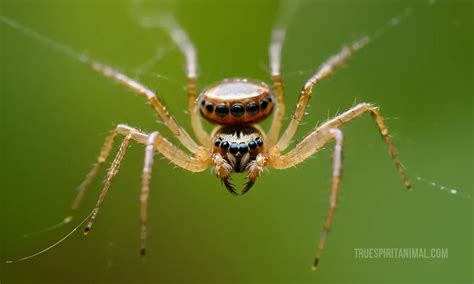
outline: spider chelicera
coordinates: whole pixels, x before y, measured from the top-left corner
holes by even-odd
[[[147,234],[147,211],[154,152],[158,152],[175,165],[191,172],[202,172],[211,166],[231,194],[242,195],[249,191],[264,168],[286,169],[302,162],[320,150],[330,141],[334,140],[332,182],[327,216],[321,235],[313,264],[313,270],[317,265],[332,223],[338,199],[342,169],[343,133],[338,127],[368,112],[373,116],[382,136],[386,143],[392,159],[401,176],[406,187],[410,189],[410,183],[400,162],[378,107],[368,103],[360,103],[320,125],[304,137],[293,149],[287,150],[303,117],[314,86],[349,59],[351,55],[369,42],[369,37],[364,37],[345,47],[338,53],[327,60],[305,84],[300,93],[299,100],[289,122],[288,126],[280,136],[285,109],[282,79],[280,73],[281,50],[285,35],[284,29],[277,28],[272,33],[272,38],[269,50],[271,73],[273,84],[272,88],[262,82],[245,78],[236,78],[226,79],[211,86],[197,96],[196,84],[197,76],[197,58],[195,48],[184,31],[172,20],[161,23],[186,57],[188,106],[192,128],[198,142],[172,117],[155,93],[145,86],[112,68],[96,61],[88,60],[93,69],[127,87],[137,94],[146,98],[165,125],[190,153],[183,151],[164,137],[158,132],[146,133],[140,130],[126,125],[120,124],[108,135],[96,163],[82,184],[64,223],[71,222],[72,212],[78,208],[84,195],[100,168],[108,158],[115,138],[119,135],[125,136],[107,173],[104,185],[97,202],[87,222],[84,233],[89,232],[105,199],[107,192],[125,154],[130,141],[134,141],[146,145],[141,189],[140,232],[141,255],[145,254]],[[230,181],[230,175],[235,172],[247,172],[247,182],[241,191],[237,191]],[[267,133],[257,123],[267,118],[273,111],[273,116],[270,128]],[[217,125],[211,133],[207,133],[202,124],[201,117]]]

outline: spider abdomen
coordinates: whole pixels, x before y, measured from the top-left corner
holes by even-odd
[[[264,82],[241,78],[226,79],[218,83],[211,86],[199,95],[198,101],[198,105],[201,115],[206,119],[211,122],[219,124],[253,124],[266,118],[271,113],[274,103],[269,87]]]

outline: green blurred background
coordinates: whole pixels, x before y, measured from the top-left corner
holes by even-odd
[[[138,226],[140,177],[143,161],[143,145],[132,144],[91,234],[85,237],[79,232],[49,252],[27,261],[6,265],[3,261],[31,254],[52,243],[71,230],[73,225],[25,239],[22,234],[39,230],[61,220],[69,208],[77,187],[95,160],[106,133],[118,123],[126,123],[150,131],[157,129],[170,136],[143,100],[91,70],[87,66],[0,23],[1,47],[1,244],[0,283],[156,283],[160,282],[245,283],[277,282],[284,283],[471,283],[473,279],[472,201],[473,179],[472,101],[473,89],[473,1],[401,1],[352,1],[302,1],[296,7],[295,17],[287,23],[287,40],[284,45],[282,71],[284,78],[288,111],[294,108],[300,87],[321,63],[347,43],[365,34],[371,35],[410,6],[413,14],[369,44],[335,74],[316,89],[298,138],[311,130],[317,122],[362,100],[380,105],[403,162],[413,182],[413,192],[405,190],[369,115],[344,126],[345,154],[341,200],[332,230],[317,273],[309,270],[327,209],[331,167],[331,146],[297,167],[284,171],[271,170],[264,173],[250,193],[242,197],[231,196],[209,172],[194,174],[175,168],[161,158],[155,164],[150,198],[148,254],[144,260],[139,257]],[[140,18],[162,12],[172,13],[187,32],[199,51],[199,89],[227,77],[240,76],[269,81],[267,46],[280,4],[273,1],[157,1],[144,3],[132,1],[35,1],[1,0],[1,13],[47,36],[118,68],[157,90],[179,122],[190,129],[186,108],[184,58],[163,30],[141,28]],[[449,248],[449,259],[356,259],[353,248]],[[95,203],[101,183],[99,177],[89,192],[74,224],[86,216]],[[137,72],[137,68],[150,60],[157,52],[163,55],[158,63],[144,72]],[[430,182],[457,189],[461,194],[451,195]],[[239,185],[244,182],[244,175],[234,177]],[[416,181],[417,176],[429,182]]]

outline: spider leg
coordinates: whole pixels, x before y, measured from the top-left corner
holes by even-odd
[[[172,39],[184,55],[186,59],[187,86],[188,100],[188,110],[190,117],[192,127],[199,142],[204,145],[208,145],[210,142],[210,137],[203,127],[202,122],[199,116],[199,110],[196,102],[197,96],[196,79],[197,81],[197,53],[193,44],[186,33],[176,22],[172,16],[162,18],[161,25],[167,30]]]
[[[111,184],[113,178],[118,171],[121,162],[125,154],[128,147],[129,142],[132,137],[132,132],[126,136],[121,144],[119,149],[113,162],[107,173],[103,188],[101,192],[98,200],[94,209],[93,210],[88,222],[84,230],[84,234],[87,234],[90,230],[97,215],[99,210],[101,207],[104,201]]]
[[[337,116],[327,121],[311,132],[298,143],[295,148],[291,150],[286,154],[282,156],[280,150],[276,145],[269,150],[269,158],[268,165],[275,168],[280,169],[288,168],[300,163],[321,149],[325,143],[323,138],[321,140],[321,134],[332,128],[337,128],[353,119],[358,117],[367,112],[371,113],[388,148],[389,153],[397,170],[398,170],[406,188],[410,189],[411,185],[404,169],[400,161],[395,147],[386,127],[382,116],[378,107],[368,103],[361,103]]]
[[[361,103],[339,115],[327,121],[318,128],[323,129],[336,128],[349,121],[367,112],[371,114],[376,123],[383,138],[388,148],[388,150],[393,162],[399,173],[401,177],[406,188],[409,189],[411,188],[411,184],[405,171],[398,157],[398,154],[387,128],[385,124],[379,108],[369,103]]]
[[[156,149],[173,163],[189,171],[196,172],[204,171],[208,166],[210,162],[209,160],[202,160],[196,159],[187,155],[162,136],[159,132],[153,132],[148,137],[146,144],[144,166],[142,176],[142,182],[140,200],[140,252],[143,257],[146,252],[147,230],[147,218],[148,200],[150,188],[150,184],[153,162],[153,156],[155,149]]]
[[[146,98],[164,123],[183,145],[192,152],[196,152],[199,147],[187,132],[177,122],[169,113],[165,106],[152,91],[143,85],[111,67],[90,58],[77,52],[73,49],[60,43],[54,41],[10,19],[0,15],[0,21],[15,29],[19,30],[29,36],[56,50],[76,59],[80,62],[90,64],[92,68],[105,76],[113,79],[120,84],[125,86],[137,94]]]
[[[326,218],[320,238],[315,257],[312,268],[314,270],[316,269],[322,252],[324,248],[325,242],[332,225],[333,219],[337,206],[339,195],[340,184],[342,173],[343,145],[343,136],[342,131],[337,128],[330,128],[327,135],[330,135],[335,141],[335,146],[333,152],[333,167],[331,189],[329,201],[329,206]]]
[[[313,87],[323,79],[331,74],[339,67],[345,63],[352,55],[356,51],[360,49],[367,44],[369,40],[368,37],[364,37],[348,46],[344,47],[340,52],[327,60],[318,70],[305,84],[302,90],[301,89],[299,100],[297,104],[288,126],[276,145],[282,151],[288,147],[293,137],[299,126],[312,93]]]
[[[120,125],[116,128],[118,133],[126,136],[121,145],[111,166],[108,171],[104,185],[94,209],[83,233],[88,234],[104,201],[112,180],[116,174],[126,151],[129,141],[132,140],[142,144],[148,145],[150,140],[150,136],[140,131],[125,125]],[[172,163],[186,170],[193,172],[201,172],[206,169],[210,162],[209,158],[201,153],[203,153],[200,149],[195,153],[196,157],[191,156],[187,154],[157,132],[154,132],[152,136],[153,138],[153,147]],[[145,192],[142,196],[143,199],[148,196],[147,191],[150,177],[141,177],[144,184],[142,188],[142,193]],[[147,150],[146,162],[149,163],[152,158]],[[146,170],[151,169],[151,165],[149,166],[146,163],[145,167]],[[142,205],[142,207],[144,203],[146,211],[146,200]]]
[[[347,111],[329,120],[305,136],[294,148],[284,155],[280,155],[279,149],[275,146],[269,150],[267,166],[279,169],[283,169],[291,167],[302,162],[320,150],[333,138],[336,140],[336,146],[334,150],[333,176],[330,200],[330,206],[322,234],[319,243],[313,267],[315,269],[319,261],[320,256],[324,246],[327,235],[330,229],[337,204],[337,200],[342,169],[342,133],[338,127],[367,112],[372,114],[379,128],[381,134],[387,145],[389,152],[394,163],[397,168],[406,188],[410,189],[411,185],[398,157],[398,155],[384,122],[383,118],[378,108],[368,103],[361,103]]]
[[[138,95],[146,97],[148,101],[164,123],[181,143],[191,152],[196,152],[199,147],[198,145],[186,131],[185,129],[181,127],[168,111],[166,107],[151,90],[138,82],[132,79],[109,66],[92,60],[91,65],[93,69],[101,73],[107,77],[111,78],[118,82],[118,83],[127,87]]]
[[[78,188],[78,192],[75,197],[72,204],[70,209],[63,222],[64,223],[69,223],[73,218],[73,214],[79,207],[84,197],[86,192],[92,183],[97,174],[101,167],[105,162],[108,158],[112,149],[113,144],[118,134],[126,136],[132,132],[132,138],[138,141],[143,140],[143,136],[146,136],[146,134],[142,133],[138,130],[122,124],[120,124],[112,131],[109,134],[106,138],[96,162],[90,171],[87,175],[85,180],[80,184]]]
[[[154,145],[155,141],[160,133],[154,132],[149,135],[145,152],[145,158],[143,171],[142,178],[142,182],[140,198],[140,252],[143,257],[146,251],[147,227],[147,210],[148,206],[149,186],[150,182],[153,163]]]
[[[327,238],[327,236],[331,228],[338,201],[342,171],[343,136],[342,131],[337,128],[325,128],[323,129],[316,129],[308,135],[292,150],[286,155],[276,158],[274,157],[276,156],[270,157],[269,166],[281,169],[293,166],[298,163],[303,161],[308,157],[317,152],[333,139],[335,140],[335,146],[333,152],[333,165],[331,189],[329,200],[329,206],[325,222],[321,234],[312,268],[314,270],[316,269]]]
[[[78,192],[72,204],[69,212],[64,220],[64,223],[68,223],[72,220],[73,216],[73,212],[78,209],[82,201],[87,190],[96,176],[100,168],[107,159],[112,149],[113,143],[118,133],[115,128],[106,138],[96,163],[94,165],[90,172],[87,175],[85,180],[80,184],[78,188]]]
[[[269,47],[269,53],[271,70],[271,74],[273,82],[274,93],[277,101],[272,121],[271,126],[267,135],[270,145],[272,145],[276,143],[279,136],[282,125],[283,118],[285,113],[284,91],[280,72],[281,54],[282,47],[285,37],[285,30],[282,28],[277,28],[272,31],[272,36],[271,43]]]

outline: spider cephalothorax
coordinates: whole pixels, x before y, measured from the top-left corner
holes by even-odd
[[[316,267],[331,226],[338,200],[342,169],[342,159],[343,137],[340,126],[368,112],[373,115],[380,132],[388,147],[389,153],[407,188],[411,188],[379,109],[370,103],[361,103],[319,125],[288,150],[303,117],[314,86],[331,74],[358,50],[368,43],[369,37],[364,37],[343,49],[324,63],[311,78],[307,80],[300,92],[299,100],[286,128],[280,136],[284,115],[284,94],[280,68],[281,50],[285,33],[282,29],[274,29],[269,50],[270,54],[271,77],[273,82],[272,91],[265,83],[248,79],[236,78],[224,80],[208,88],[197,97],[196,81],[197,77],[197,62],[196,51],[183,30],[174,21],[168,20],[163,25],[186,56],[187,76],[188,110],[195,139],[173,118],[161,100],[150,89],[115,69],[78,54],[79,61],[89,63],[93,69],[127,87],[134,92],[146,98],[165,125],[186,150],[182,149],[167,139],[158,131],[147,133],[126,125],[120,124],[108,135],[95,165],[80,188],[71,210],[77,209],[86,191],[101,167],[107,160],[113,148],[113,143],[116,137],[123,135],[123,140],[109,169],[101,193],[94,209],[89,216],[84,233],[89,232],[104,201],[113,179],[117,172],[131,140],[146,145],[141,191],[140,231],[141,253],[144,254],[147,234],[147,207],[154,153],[158,152],[175,165],[191,172],[202,172],[211,166],[231,193],[238,194],[230,182],[230,174],[237,172],[247,172],[248,181],[241,193],[247,192],[251,187],[264,168],[285,169],[295,166],[321,150],[328,142],[335,141],[333,153],[332,178],[329,209],[318,246],[313,266]],[[269,130],[264,131],[256,123],[268,117],[272,111],[273,115]],[[210,134],[204,127],[199,114],[210,122],[218,124]],[[72,49],[55,44],[56,49],[71,55]],[[72,221],[70,213],[63,222]],[[17,23],[8,25],[19,27]]]

